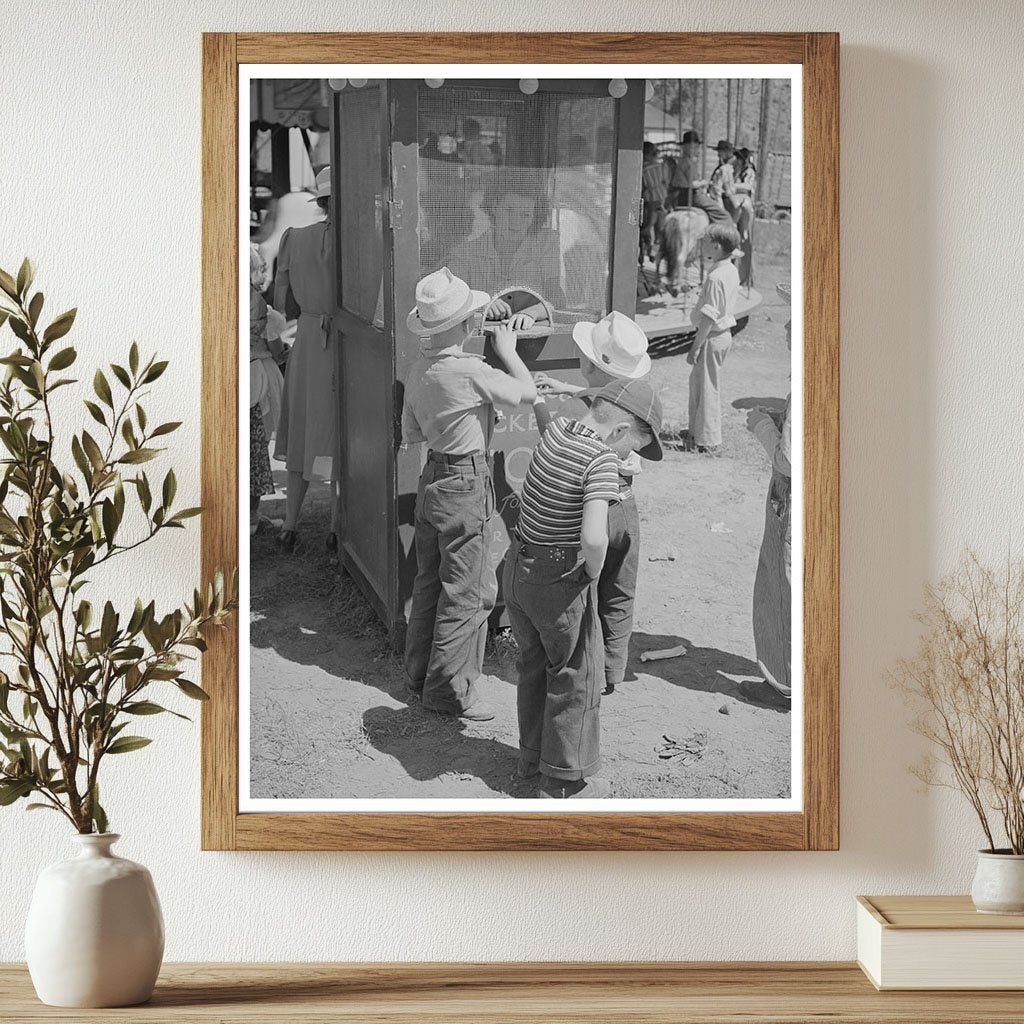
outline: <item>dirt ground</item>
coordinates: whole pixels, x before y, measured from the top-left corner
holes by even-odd
[[[660,464],[647,463],[634,485],[642,522],[642,547],[634,632],[625,684],[601,702],[603,775],[612,782],[611,798],[782,798],[790,795],[790,714],[744,702],[737,683],[757,675],[751,624],[751,598],[770,472],[767,456],[745,426],[746,410],[756,405],[781,409],[789,390],[789,358],[782,328],[790,313],[773,286],[789,277],[788,225],[760,224],[755,286],[764,298],[734,342],[723,371],[723,450],[716,456],[685,453],[674,443],[686,421],[687,364],[683,353],[655,351],[653,379],[664,391],[666,459]],[[352,581],[332,565],[324,546],[329,521],[327,488],[314,484],[307,500],[300,548],[290,557],[277,553],[269,528],[253,537],[251,577],[251,795],[255,798],[436,798],[533,797],[534,787],[511,781],[517,752],[514,643],[506,631],[491,638],[481,688],[496,717],[488,723],[460,722],[426,712],[407,694],[400,661],[391,653],[384,630]],[[682,644],[688,653],[672,660],[640,662],[640,652]],[[262,512],[271,519],[283,517],[283,491],[264,500]]]

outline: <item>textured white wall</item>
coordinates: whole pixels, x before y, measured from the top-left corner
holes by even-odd
[[[966,5],[958,0],[795,0],[791,3],[574,0],[556,6],[539,0],[448,0],[445,16],[426,16],[422,0],[387,0],[372,6],[309,2],[177,2],[7,0],[0,38],[0,267],[31,253],[55,305],[82,307],[73,337],[87,366],[125,348],[132,337],[174,359],[151,413],[187,421],[172,446],[183,496],[198,492],[200,228],[199,35],[202,30],[839,30],[842,35],[842,851],[813,854],[326,855],[200,853],[197,730],[161,720],[157,744],[115,766],[106,797],[126,854],[151,866],[164,904],[170,959],[667,959],[850,958],[855,948],[853,896],[861,892],[966,892],[978,835],[962,805],[938,791],[921,794],[904,770],[919,748],[885,672],[912,641],[910,614],[924,580],[947,568],[968,542],[992,558],[1020,543],[1022,358],[1017,345],[1024,305],[1020,288],[1022,123],[1019,60],[1024,34],[1016,0]],[[55,816],[0,810],[0,960],[22,958],[21,929],[36,871],[72,845]],[[197,530],[156,545],[134,572],[168,602],[190,591],[197,568]]]

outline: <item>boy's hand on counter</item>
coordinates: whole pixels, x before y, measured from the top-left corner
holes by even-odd
[[[485,318],[488,320],[504,320],[508,318],[512,315],[512,309],[508,302],[500,298],[496,298],[486,307]]]

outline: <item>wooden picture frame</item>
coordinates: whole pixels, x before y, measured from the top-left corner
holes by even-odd
[[[803,810],[783,813],[239,813],[239,708],[237,628],[214,637],[204,658],[203,684],[212,696],[202,715],[202,848],[214,850],[835,850],[839,842],[839,676],[838,91],[839,38],[832,33],[734,34],[281,34],[215,33],[202,36],[203,283],[202,294],[202,573],[208,580],[216,567],[238,564],[238,201],[238,67],[243,64],[302,63],[611,63],[802,64],[804,184],[803,264],[804,296],[804,631]]]

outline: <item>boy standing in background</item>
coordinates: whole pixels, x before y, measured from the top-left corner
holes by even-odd
[[[688,450],[712,454],[722,443],[721,420],[721,369],[732,343],[732,328],[736,323],[735,312],[739,290],[739,276],[731,257],[741,244],[736,227],[729,225],[711,224],[701,241],[702,256],[712,261],[712,267],[705,278],[696,306],[691,314],[691,321],[698,329],[686,361],[693,366],[689,380],[689,425]]]

